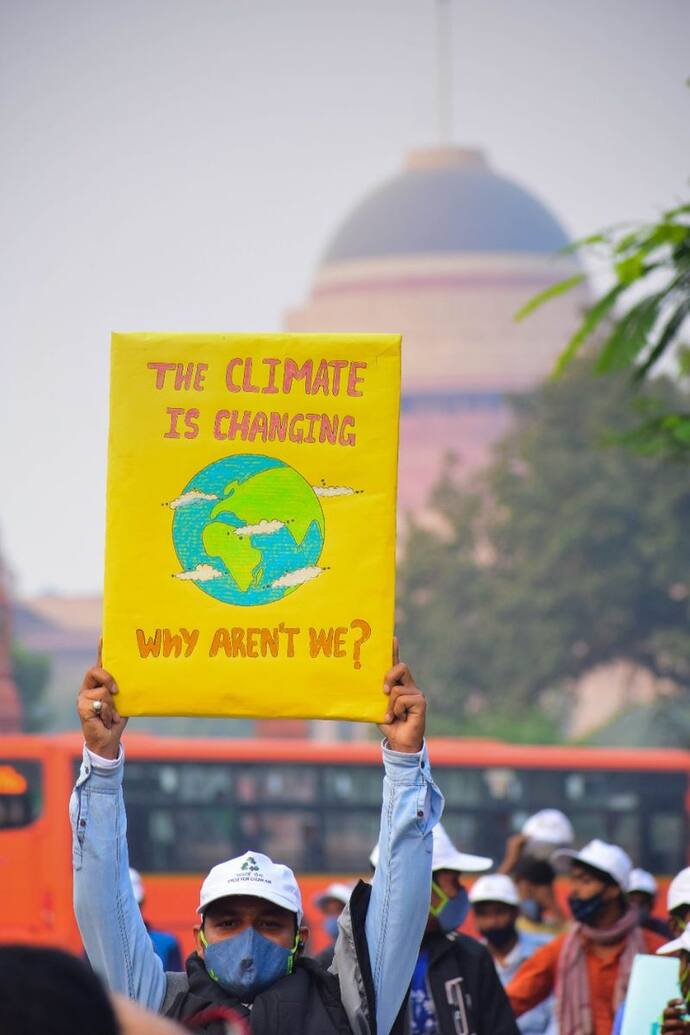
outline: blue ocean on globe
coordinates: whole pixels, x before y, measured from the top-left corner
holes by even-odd
[[[269,604],[297,590],[298,585],[273,584],[294,572],[317,565],[324,545],[325,525],[321,504],[311,485],[293,468],[279,460],[265,456],[240,454],[223,458],[202,469],[187,483],[175,505],[172,532],[174,547],[182,569],[177,578],[187,578],[205,593],[224,603],[247,606]]]

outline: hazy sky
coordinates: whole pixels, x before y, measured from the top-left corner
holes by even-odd
[[[327,237],[363,192],[398,169],[408,148],[435,141],[435,44],[433,0],[2,0],[0,7],[2,286],[0,290],[2,481],[0,535],[20,591],[98,592],[102,578],[109,330],[278,330],[284,310],[302,299]],[[453,39],[456,142],[485,147],[495,166],[541,195],[574,235],[629,217],[646,216],[688,194],[690,167],[689,0],[456,0]]]

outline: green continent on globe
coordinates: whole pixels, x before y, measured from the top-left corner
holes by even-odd
[[[210,517],[214,520],[221,512],[232,513],[247,524],[255,524],[262,520],[278,520],[290,525],[291,534],[296,544],[301,545],[311,524],[316,522],[323,537],[325,530],[323,514],[312,487],[292,468],[286,466],[266,470],[254,475],[243,482],[233,481],[226,486],[223,499],[213,507]],[[209,555],[216,552],[209,550],[204,539],[204,545]],[[242,542],[239,536],[232,537]],[[233,569],[226,563],[229,570]]]
[[[210,557],[216,556],[220,558],[240,589],[245,593],[252,584],[257,585],[260,578],[262,557],[260,551],[253,547],[249,538],[238,536],[232,527],[221,522],[213,522],[206,525],[202,534],[203,547]]]

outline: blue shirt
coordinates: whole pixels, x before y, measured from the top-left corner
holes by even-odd
[[[154,950],[132,890],[126,836],[126,817],[122,790],[124,751],[115,764],[97,758],[85,749],[80,773],[70,801],[74,882],[74,908],[83,943],[92,966],[114,991],[126,996],[157,1012],[164,1002],[167,984],[163,966]],[[410,984],[427,919],[431,890],[432,832],[442,813],[443,797],[432,779],[426,748],[416,754],[394,752],[382,745],[384,767],[383,796],[379,842],[380,858],[373,881],[365,928],[376,1000],[377,1035],[388,1035]],[[343,988],[346,978],[340,974],[342,1001],[360,996],[359,987]]]
[[[411,982],[410,1005],[410,1027],[411,1035],[434,1035],[437,1031],[437,1021],[435,1008],[427,979],[429,960],[429,951],[425,949],[420,951]]]
[[[161,960],[165,972],[180,972],[184,967],[179,944],[177,938],[172,934],[152,928],[149,924],[147,930],[156,954]]]

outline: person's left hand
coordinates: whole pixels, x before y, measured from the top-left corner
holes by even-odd
[[[685,1005],[682,999],[674,999],[669,1001],[664,1011],[661,1031],[661,1035],[690,1035],[690,1021],[684,1020],[685,1010]]]
[[[397,640],[394,645],[394,664],[384,678],[384,691],[389,697],[387,714],[379,728],[392,750],[405,753],[417,753],[422,749],[425,731],[426,699],[416,684],[408,666],[399,662]]]

